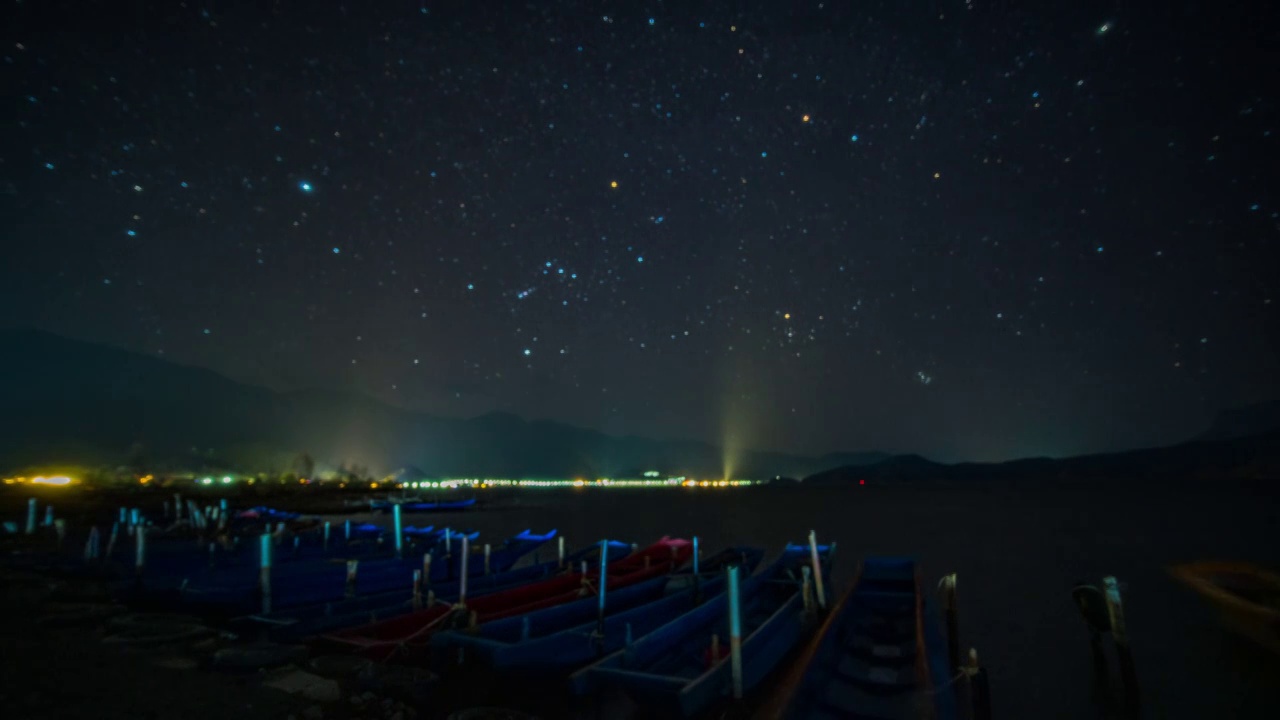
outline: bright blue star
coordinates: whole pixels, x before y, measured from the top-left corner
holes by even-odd
[[[468,291],[474,290],[474,284],[470,283],[468,283],[466,287]]]
[[[1099,245],[1096,249],[1096,253],[1100,253],[1104,252],[1104,247]]]
[[[340,248],[338,247],[333,247],[332,250],[333,254],[340,254]]]
[[[860,136],[856,134],[852,134],[850,138],[851,142],[858,142]]]
[[[46,162],[44,166],[48,170],[53,170],[55,169],[55,165],[51,162]]]
[[[531,350],[527,348],[523,349],[522,354],[527,357],[532,355],[531,354]]]
[[[1260,209],[1260,205],[1258,203],[1255,203],[1251,204],[1249,209],[1252,211],[1256,211]]]
[[[643,263],[644,261],[644,257],[642,256],[637,256],[637,262],[639,263]]]
[[[1034,91],[1032,94],[1032,99],[1038,98],[1040,97],[1040,93],[1038,91]]]
[[[665,218],[664,216],[657,216],[654,220],[654,224],[661,224],[664,222]]]
[[[767,151],[762,151],[760,155],[763,158],[767,158],[768,154]]]
[[[182,181],[181,183],[180,181],[180,187],[184,188],[188,188],[189,186],[187,182],[186,181]]]
[[[135,237],[137,233],[136,232],[136,231],[132,229],[128,229],[127,231],[126,229],[126,235],[130,237]]]
[[[313,187],[310,183],[305,181],[301,181],[298,185],[299,189],[305,193],[309,193],[313,191]]]
[[[647,23],[651,26],[655,25],[655,18],[649,18]]]

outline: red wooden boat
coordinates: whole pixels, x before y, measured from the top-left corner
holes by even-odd
[[[601,573],[598,567],[587,572],[573,571],[542,581],[495,593],[467,599],[465,606],[443,603],[409,614],[374,623],[353,627],[322,636],[317,640],[328,649],[350,652],[377,660],[405,660],[429,655],[431,635],[438,631],[470,626],[554,606],[597,593]],[[692,544],[687,540],[665,537],[650,546],[608,565],[606,572],[607,590],[618,589],[672,572],[688,561],[692,554]]]

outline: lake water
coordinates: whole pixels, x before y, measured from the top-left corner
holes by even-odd
[[[976,647],[990,674],[995,718],[1082,718],[1107,716],[1094,700],[1088,633],[1070,598],[1070,590],[1080,579],[1099,584],[1104,575],[1117,575],[1125,590],[1126,615],[1147,718],[1280,718],[1280,659],[1222,632],[1210,607],[1166,574],[1169,564],[1203,559],[1237,559],[1280,567],[1276,494],[1252,490],[1170,489],[1158,495],[1137,489],[1105,494],[1099,488],[1058,486],[1034,490],[1006,487],[822,488],[774,485],[752,489],[526,491],[487,495],[484,509],[462,515],[408,516],[410,523],[468,525],[493,540],[532,526],[535,532],[557,527],[572,547],[605,537],[644,544],[660,535],[699,536],[707,553],[729,544],[754,544],[774,553],[787,541],[801,541],[812,528],[823,542],[838,541],[835,584],[841,590],[850,582],[858,557],[877,553],[916,556],[930,584],[947,572],[957,572],[962,645]]]

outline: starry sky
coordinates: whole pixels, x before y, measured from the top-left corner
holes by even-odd
[[[5,131],[0,159],[0,326],[31,326],[213,369],[237,380],[281,389],[349,388],[406,408],[455,417],[503,410],[602,430],[809,453],[843,450],[911,451],[946,460],[1068,454],[1179,441],[1204,429],[1218,408],[1276,398],[1280,134],[1277,9],[1241,3],[1172,2],[1013,3],[1008,0],[713,2],[332,2],[42,2],[19,0],[0,10]]]

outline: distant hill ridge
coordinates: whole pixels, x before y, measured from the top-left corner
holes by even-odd
[[[430,475],[482,475],[498,477],[592,477],[626,475],[650,469],[719,478],[723,471],[723,450],[708,443],[615,436],[547,420],[528,421],[507,413],[493,413],[469,419],[446,418],[401,409],[343,391],[315,390],[281,393],[232,381],[207,369],[186,366],[108,346],[74,340],[33,329],[0,330],[0,462],[10,465],[45,462],[102,463],[181,468],[202,464],[246,469],[286,469],[294,457],[306,452],[323,464],[356,463],[377,471],[412,466]],[[861,465],[886,460],[887,453],[844,453],[815,457],[749,451],[734,461],[738,476],[805,475],[836,466]]]

